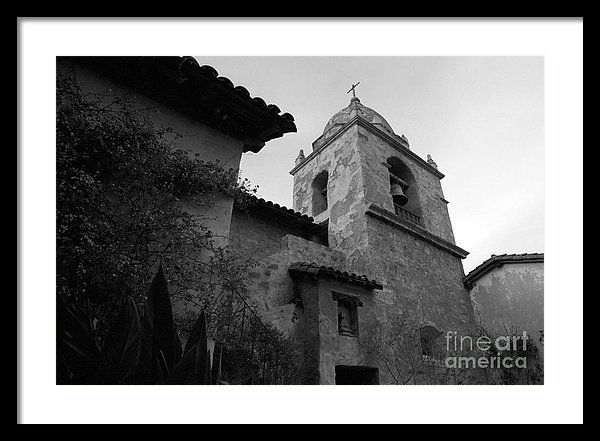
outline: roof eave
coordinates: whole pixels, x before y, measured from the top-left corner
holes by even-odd
[[[73,62],[96,70],[131,89],[156,101],[169,106],[230,136],[243,141],[243,151],[257,153],[263,148],[266,142],[297,131],[293,116],[288,113],[280,114],[279,108],[273,104],[268,105],[259,97],[252,97],[244,87],[236,86],[226,77],[219,77],[217,71],[209,66],[200,66],[193,57],[142,57],[65,57]]]
[[[297,262],[291,264],[288,271],[292,275],[310,274],[314,276],[337,280],[342,282],[361,287],[367,290],[383,290],[383,285],[377,281],[368,279],[366,276],[360,276],[346,272],[313,264],[308,264],[304,262]]]
[[[544,253],[532,253],[530,254],[496,255],[492,256],[466,275],[463,279],[466,285],[471,285],[494,269],[501,267],[507,264],[541,263],[544,263]]]

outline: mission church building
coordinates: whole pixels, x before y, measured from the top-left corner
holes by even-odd
[[[455,244],[451,223],[441,185],[442,174],[432,159],[424,160],[411,150],[406,136],[398,136],[382,116],[353,96],[348,106],[337,113],[326,123],[323,133],[313,143],[311,153],[307,156],[301,151],[291,172],[294,177],[293,212],[260,200],[260,211],[234,210],[231,231],[232,245],[260,257],[260,263],[250,276],[250,291],[264,308],[265,315],[289,334],[310,343],[306,350],[304,371],[313,373],[305,382],[323,384],[393,384],[390,374],[370,352],[368,343],[393,325],[401,314],[406,313],[419,325],[424,345],[428,345],[450,330],[466,336],[473,332],[474,318],[468,291],[465,287],[462,261],[468,253]],[[301,235],[295,232],[301,225],[306,233]]]
[[[369,342],[379,340],[398,323],[399,317],[408,316],[419,331],[423,357],[450,332],[472,336],[477,324],[461,260],[469,254],[456,244],[441,180],[445,177],[431,157],[424,159],[412,150],[406,137],[398,135],[384,117],[353,96],[348,106],[333,115],[310,148],[305,147],[290,166],[293,179],[293,209],[254,197],[242,204],[226,198],[219,201],[211,216],[217,233],[240,258],[250,258],[255,262],[246,279],[250,300],[261,316],[294,340],[301,342],[303,366],[299,366],[304,384],[391,384],[396,382],[383,361],[375,355]],[[170,126],[183,137],[177,141],[194,156],[207,160],[218,160],[238,170],[242,152],[258,152],[272,139],[297,131],[293,117],[222,77],[211,66],[201,66],[191,57],[83,57],[58,59],[58,71],[75,70],[84,89],[92,91],[120,88],[133,91],[144,107],[159,106],[155,123]]]

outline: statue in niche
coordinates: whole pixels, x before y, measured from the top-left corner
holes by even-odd
[[[340,333],[352,333],[351,318],[350,311],[348,307],[344,305],[339,305],[338,310],[338,329]]]

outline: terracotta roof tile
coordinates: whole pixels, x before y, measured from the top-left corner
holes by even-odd
[[[136,91],[202,121],[218,130],[244,141],[244,151],[259,152],[268,141],[297,130],[293,116],[288,113],[280,114],[280,108],[274,104],[267,104],[261,97],[252,97],[247,89],[241,86],[235,86],[229,78],[221,76],[213,67],[199,64],[192,56],[181,57],[165,56],[161,57],[141,56],[99,57],[60,57],[73,62],[90,67],[107,75]]]
[[[339,270],[332,267],[322,266],[314,262],[295,262],[290,265],[289,270],[290,273],[307,273],[336,279],[345,281],[345,282],[357,285],[370,289],[375,289],[382,290],[383,286],[378,282],[374,280],[371,280],[366,276]]]
[[[544,253],[522,253],[520,254],[513,254],[491,255],[491,257],[478,266],[467,275],[465,276],[464,280],[466,284],[471,284],[493,269],[508,263],[527,263],[544,262]]]
[[[292,209],[256,196],[250,195],[246,195],[243,203],[249,206],[257,206],[269,208],[278,212],[295,218],[306,223],[312,224],[316,227],[320,227],[320,225],[315,223],[313,218],[305,214],[303,214]]]

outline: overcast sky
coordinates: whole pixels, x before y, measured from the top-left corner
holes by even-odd
[[[258,96],[294,116],[299,131],[269,142],[258,154],[243,154],[240,173],[259,188],[259,196],[291,208],[293,178],[289,173],[300,148],[308,155],[312,150],[311,144],[321,134],[329,118],[349,104],[350,95],[346,93],[353,83],[360,82],[356,92],[363,104],[377,111],[390,123],[396,134],[407,136],[413,151],[423,158],[430,153],[446,177],[442,181],[445,197],[450,201],[449,208],[457,244],[472,253],[463,263],[467,272],[495,253],[544,252],[544,63],[542,57],[198,57],[199,64],[210,64],[235,84],[246,87],[252,96]]]

